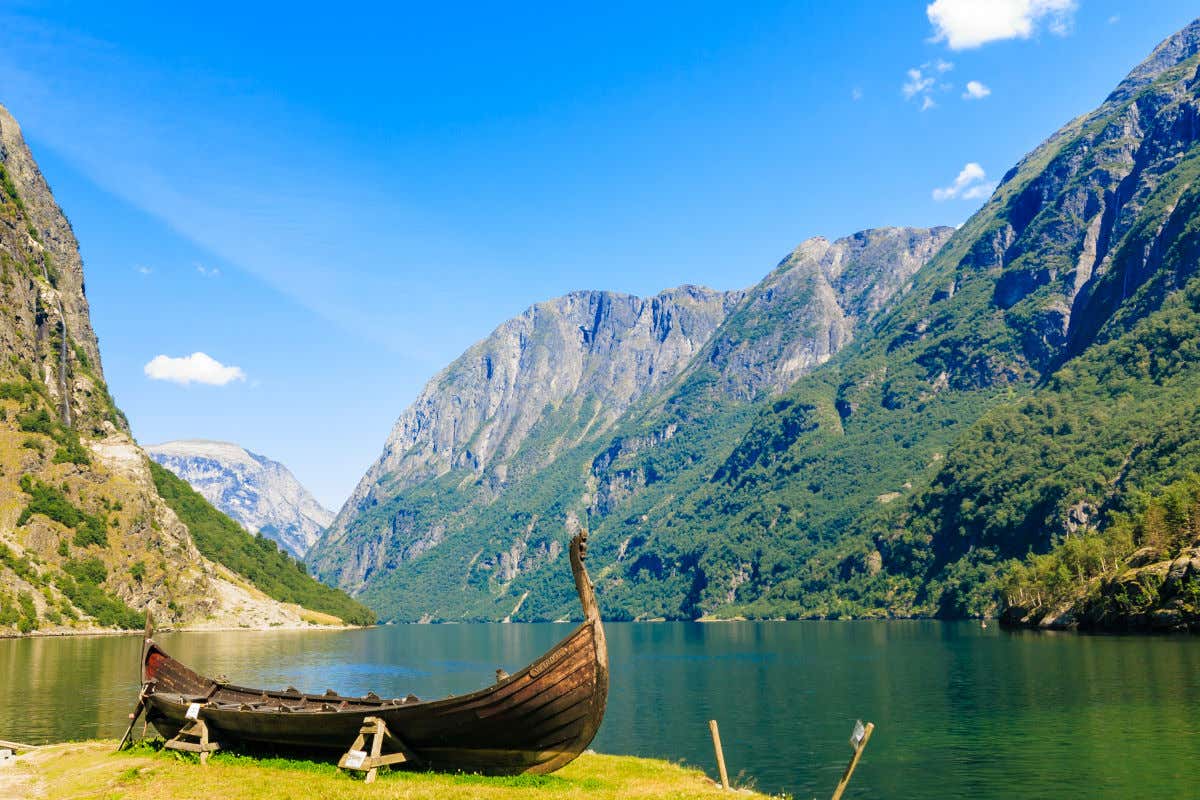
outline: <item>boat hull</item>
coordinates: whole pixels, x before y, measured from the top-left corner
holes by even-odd
[[[573,540],[570,553],[587,620],[552,649],[524,669],[472,694],[424,702],[414,698],[386,700],[370,695],[364,698],[252,689],[211,680],[171,657],[149,637],[144,644],[142,664],[147,719],[165,738],[174,738],[186,724],[188,708],[195,703],[211,738],[226,747],[239,743],[279,746],[307,751],[347,752],[368,717],[381,718],[410,756],[410,766],[424,769],[501,774],[546,773],[562,767],[586,749],[600,727],[605,710],[609,680],[606,643],[590,583],[582,566],[583,544]]]

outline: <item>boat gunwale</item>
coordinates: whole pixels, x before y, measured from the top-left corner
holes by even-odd
[[[196,671],[199,677],[219,687],[217,691],[225,689],[255,696],[283,700],[321,701],[328,704],[337,700],[370,706],[366,708],[315,710],[296,709],[284,712],[277,709],[245,710],[233,708],[210,707],[211,699],[200,705],[208,711],[232,712],[257,715],[274,714],[293,716],[308,715],[326,718],[333,714],[348,715],[358,714],[369,715],[384,711],[419,708],[437,710],[483,699],[529,675],[534,667],[554,657],[561,658],[558,654],[568,643],[585,630],[593,627],[597,620],[586,620],[537,659],[519,671],[498,682],[465,694],[429,700],[420,700],[398,704],[384,698],[377,701],[352,696],[299,693],[294,694],[279,690],[266,690],[220,682]],[[169,705],[186,709],[193,701],[175,702],[171,697],[185,697],[180,692],[150,692],[147,698]],[[143,659],[143,682],[147,681],[144,662],[151,652],[156,651],[171,661],[195,672],[165,651],[156,641],[149,639],[146,643],[146,655]],[[591,636],[591,648],[595,655],[595,637]]]

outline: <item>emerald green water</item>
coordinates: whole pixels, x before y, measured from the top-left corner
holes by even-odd
[[[1200,755],[1200,638],[1102,637],[981,629],[977,623],[852,622],[608,624],[613,683],[607,716],[594,746],[597,750],[685,760],[714,774],[707,719],[718,719],[731,774],[743,772],[762,790],[789,792],[800,798],[829,795],[851,752],[847,740],[856,717],[878,726],[847,796],[857,798],[1139,798],[1200,796],[1194,764]],[[571,628],[563,625],[388,626],[364,631],[186,633],[159,637],[169,651],[203,671],[255,685],[402,696],[410,691],[426,699],[486,686],[498,665],[512,672],[548,648]],[[37,742],[119,735],[137,690],[138,637],[0,640],[0,739]]]

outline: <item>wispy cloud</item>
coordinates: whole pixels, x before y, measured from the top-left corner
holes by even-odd
[[[1010,39],[1029,39],[1043,23],[1052,34],[1063,35],[1069,33],[1078,4],[1076,0],[935,0],[926,7],[927,16],[934,28],[934,41],[945,41],[952,51],[975,48],[989,42]]]
[[[141,265],[135,266],[135,271],[141,275],[147,276],[153,273],[153,269],[147,266]]]
[[[195,269],[201,276],[211,278],[219,277],[221,273],[219,268],[209,268],[201,264],[195,264]]]
[[[854,87],[851,91],[851,99],[856,102],[862,99],[864,95],[863,90],[859,87]]]
[[[193,383],[198,383],[216,386],[223,386],[235,381],[244,381],[246,376],[243,370],[236,366],[226,366],[203,352],[195,352],[188,356],[172,357],[162,354],[156,356],[144,366],[144,374],[151,379],[186,385]]]
[[[907,79],[902,86],[902,93],[906,99],[910,99],[918,95],[929,91],[933,86],[935,82],[935,78],[924,75],[922,69],[916,68],[912,68],[907,71]]]
[[[945,187],[935,188],[932,192],[933,199],[940,202],[953,199],[975,200],[988,198],[997,186],[996,182],[987,180],[986,172],[978,162],[968,162],[962,169],[951,184]]]
[[[921,98],[919,109],[924,111],[937,106],[933,98],[934,92],[943,91],[952,87],[949,83],[938,83],[938,76],[946,73],[953,69],[953,63],[942,59],[937,59],[906,71],[906,78],[901,87],[902,94],[907,101],[916,98]]]
[[[962,96],[964,99],[973,100],[978,100],[986,97],[991,94],[991,89],[980,81],[972,80],[967,82],[965,91]]]

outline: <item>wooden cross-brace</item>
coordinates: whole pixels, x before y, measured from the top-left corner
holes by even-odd
[[[189,752],[198,753],[201,766],[206,764],[209,753],[220,749],[220,743],[210,740],[208,726],[203,719],[199,718],[193,721],[188,721],[176,736],[166,742],[163,748]],[[184,741],[185,737],[198,740],[196,742]]]
[[[415,756],[403,741],[390,731],[382,718],[370,716],[364,719],[358,735],[348,751],[341,758],[338,763],[339,768],[349,770],[366,771],[365,783],[371,783],[375,780],[378,767],[416,761]],[[384,755],[381,750],[386,739],[395,752]],[[367,736],[371,736],[372,740],[369,754],[364,749]]]

